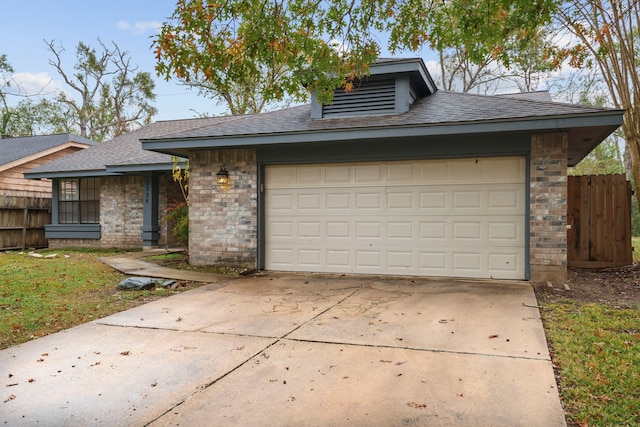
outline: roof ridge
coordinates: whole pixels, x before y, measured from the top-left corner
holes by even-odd
[[[471,96],[487,98],[492,98],[499,97],[502,99],[508,99],[511,101],[539,104],[548,105],[559,105],[589,110],[598,110],[602,111],[619,110],[618,108],[605,107],[599,106],[593,106],[581,104],[575,104],[567,102],[550,101],[546,101],[524,98],[513,96],[506,97],[505,95],[516,95],[519,93],[503,94],[496,94],[492,95],[463,92],[444,90],[438,90],[438,92],[464,96]],[[530,93],[535,93],[533,92],[524,92],[519,94]],[[546,92],[544,91],[534,91],[537,92]]]

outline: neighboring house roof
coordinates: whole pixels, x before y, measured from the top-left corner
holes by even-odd
[[[438,90],[429,96],[416,100],[408,113],[368,117],[357,117],[326,119],[310,119],[310,105],[306,105],[255,115],[236,116],[213,124],[162,136],[143,138],[142,144],[145,149],[185,156],[190,149],[209,149],[257,145],[334,141],[353,139],[372,139],[402,137],[420,137],[480,133],[515,132],[543,132],[564,130],[569,133],[569,159],[571,165],[583,158],[601,141],[622,123],[622,112],[618,110],[527,99],[522,96],[491,96]],[[537,95],[531,98],[539,99],[543,96]]]
[[[164,154],[142,150],[140,139],[153,137],[197,128],[201,126],[206,126],[225,119],[225,117],[214,117],[211,118],[188,119],[156,122],[83,150],[31,170],[24,175],[29,178],[52,178],[78,176],[92,176],[111,175],[120,173],[149,170],[160,170],[170,168],[172,161],[171,156]]]
[[[62,150],[70,146],[79,146],[84,147],[97,144],[93,141],[70,133],[46,135],[0,139],[0,171],[23,163],[31,159],[37,158],[46,155]]]

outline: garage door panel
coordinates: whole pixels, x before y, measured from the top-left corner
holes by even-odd
[[[301,166],[267,166],[265,176],[266,269],[292,271],[315,271],[472,277],[488,277],[518,279],[524,278],[525,182],[525,163],[523,158],[497,158],[493,159],[457,159]]]
[[[344,221],[341,222],[329,220],[326,224],[326,237],[329,239],[349,239],[351,235],[350,231],[351,229],[351,223]]]
[[[355,195],[356,204],[355,202],[355,209],[359,211],[366,210],[379,210],[383,208],[381,194],[371,192],[367,193],[363,192],[357,192]]]
[[[465,222],[462,221],[453,223],[453,236],[452,236],[454,240],[478,240],[482,238],[481,231],[482,225],[478,222]]]
[[[383,173],[383,165],[379,164],[356,164],[355,167],[355,182],[362,183],[378,183],[383,182],[383,178],[386,174]]]
[[[524,237],[524,218],[520,216],[495,216],[473,219],[468,216],[435,216],[430,220],[425,220],[420,216],[411,215],[386,216],[361,214],[346,220],[343,215],[328,215],[311,219],[309,215],[288,216],[286,221],[268,220],[266,225],[270,232],[266,243],[283,239],[288,240],[316,238],[313,241],[339,239],[359,239],[364,242],[385,240],[400,242],[397,244],[411,244],[426,246],[445,243],[457,245],[476,246],[496,245],[515,248],[521,247]]]
[[[407,222],[401,222],[393,221],[387,223],[387,239],[392,240],[400,239],[404,240],[408,240],[413,239],[415,235],[414,230],[414,223],[409,221]]]
[[[518,254],[508,253],[489,253],[489,267],[490,271],[497,272],[513,273],[514,275],[522,266],[522,262],[519,258]]]
[[[413,210],[416,206],[414,193],[410,192],[391,192],[387,194],[387,209],[396,211],[399,210],[404,210],[408,209]]]
[[[349,183],[353,181],[353,168],[348,165],[330,165],[325,167],[325,182],[330,184],[334,184]]]
[[[299,247],[289,248],[275,246],[269,253],[267,259],[271,269],[287,271],[329,271],[343,273],[424,275],[435,276],[500,278],[507,279],[521,279],[524,262],[524,250],[513,251],[510,249],[502,250],[498,248],[489,253],[480,249],[476,251],[469,249],[462,250],[454,246],[429,249],[417,248],[401,251],[385,247],[376,250],[366,246],[353,248],[348,242],[342,248],[334,246],[330,248],[326,247],[311,250]]]
[[[326,208],[328,213],[332,211],[339,213],[343,213],[350,208],[351,194],[347,193],[327,193],[326,196]]]

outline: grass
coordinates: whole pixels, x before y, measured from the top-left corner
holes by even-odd
[[[640,259],[640,237],[632,237],[631,239],[633,250],[633,256],[634,262],[638,262]]]
[[[560,375],[559,384],[569,423],[581,426],[623,426],[640,424],[640,327],[640,308],[630,309],[618,309],[607,307],[601,304],[582,304],[571,302],[549,303],[542,311],[546,334],[551,344],[554,363]]]
[[[582,426],[621,426],[640,425],[640,307],[621,309],[595,303],[586,304],[574,301],[567,301],[560,303],[551,303],[543,305],[542,313],[545,332],[550,343],[554,363],[559,375],[559,384],[569,425]],[[640,261],[640,237],[632,237],[634,262]]]
[[[117,291],[117,285],[126,276],[101,263],[98,259],[103,256],[113,255],[115,251],[75,250],[65,250],[53,258],[38,258],[16,252],[0,252],[0,349],[12,346],[83,323],[200,285],[187,282],[185,287],[175,289],[158,289],[146,291]],[[42,255],[52,254],[56,251],[40,251]]]

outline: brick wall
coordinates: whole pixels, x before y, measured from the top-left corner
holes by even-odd
[[[565,282],[567,270],[567,160],[568,137],[566,133],[547,134],[533,135],[531,143],[530,174],[531,179],[530,188],[530,249],[531,281],[540,281]]]
[[[142,248],[142,240],[141,236],[143,220],[143,180],[141,176],[119,176],[102,178],[100,194],[100,207],[101,239],[97,240],[89,239],[49,239],[49,246],[53,248],[69,247]],[[170,230],[170,226],[165,220],[168,204],[175,199],[181,198],[180,190],[174,184],[169,174],[161,174],[159,178],[159,217],[160,235],[159,246],[175,245],[176,241]]]
[[[237,149],[233,150],[205,151],[195,152],[190,158],[190,178],[189,182],[190,196],[190,223],[189,252],[190,262],[194,265],[207,265],[222,264],[255,267],[257,263],[257,174],[256,152],[252,149]],[[216,174],[223,163],[229,173],[229,184],[223,186],[216,183]]]

